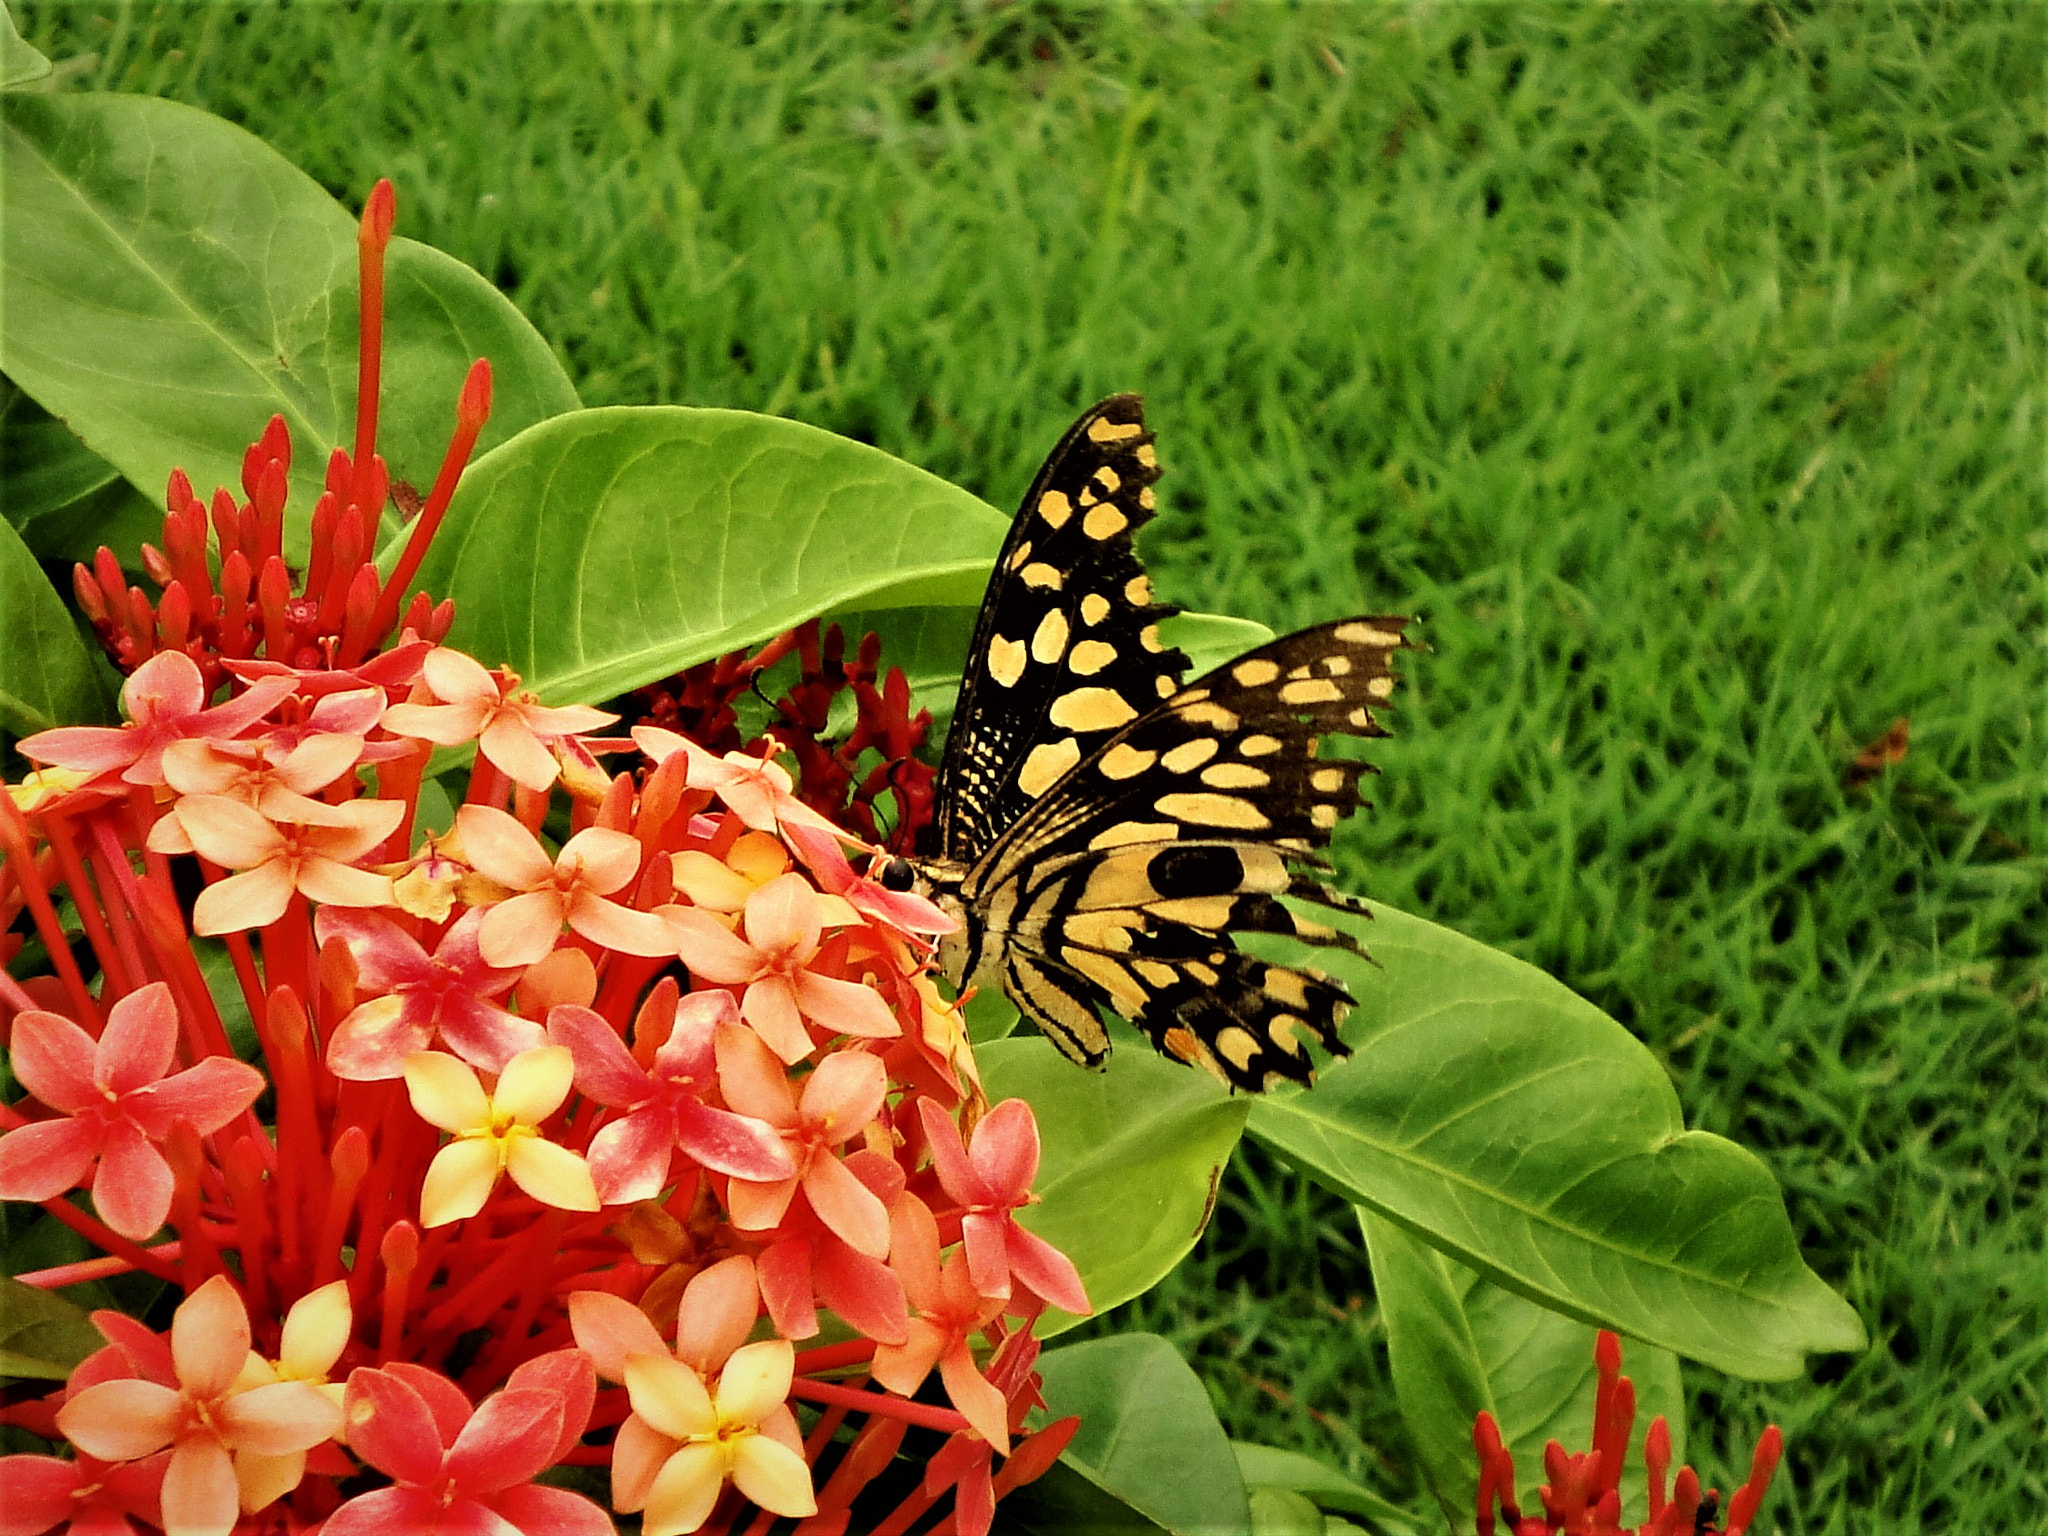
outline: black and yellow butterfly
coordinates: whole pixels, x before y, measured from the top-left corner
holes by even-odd
[[[1074,423],[1039,472],[1005,542],[981,607],[937,784],[928,857],[890,863],[884,882],[921,888],[963,925],[942,943],[939,961],[953,984],[997,985],[1073,1061],[1099,1068],[1111,1048],[1101,1010],[1126,1016],[1165,1054],[1205,1067],[1231,1086],[1255,1091],[1313,1075],[1304,1035],[1343,1055],[1337,1027],[1352,1000],[1342,985],[1315,971],[1268,963],[1238,951],[1233,932],[1266,932],[1355,949],[1348,935],[1290,912],[1281,896],[1342,908],[1350,904],[1314,879],[1333,828],[1355,806],[1363,762],[1319,758],[1322,734],[1385,735],[1371,712],[1393,692],[1390,656],[1405,645],[1402,618],[1360,617],[1318,626],[1270,642],[1184,686],[1189,657],[1162,644],[1157,625],[1178,610],[1157,603],[1133,548],[1133,533],[1153,516],[1158,464],[1137,395],[1107,398]]]

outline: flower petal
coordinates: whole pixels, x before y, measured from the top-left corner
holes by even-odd
[[[348,1446],[355,1455],[400,1483],[427,1484],[439,1473],[443,1449],[443,1433],[425,1397],[410,1384],[388,1370],[360,1368],[350,1372],[343,1404]]]
[[[855,1250],[877,1259],[887,1257],[890,1237],[889,1213],[883,1204],[838,1158],[825,1154],[812,1157],[801,1184],[813,1210],[829,1229]]]
[[[1000,1454],[1008,1455],[1007,1406],[1003,1394],[978,1371],[966,1342],[964,1338],[954,1341],[940,1358],[938,1366],[951,1403]]]
[[[525,789],[538,793],[547,791],[559,775],[559,765],[554,757],[536,737],[528,722],[511,709],[500,709],[484,728],[478,739],[478,748],[488,760]]]
[[[773,1127],[758,1119],[708,1107],[692,1099],[684,1099],[675,1107],[673,1142],[706,1169],[750,1180],[781,1180],[794,1175],[795,1166],[783,1138]]]
[[[0,1532],[7,1536],[38,1536],[65,1521],[73,1511],[72,1496],[84,1479],[83,1470],[77,1463],[39,1455],[19,1454],[0,1458]]]
[[[155,981],[117,1000],[108,1012],[105,1028],[95,1049],[95,1082],[119,1095],[163,1078],[174,1063],[178,1037],[178,1015],[168,984]]]
[[[537,1137],[523,1137],[511,1142],[506,1168],[513,1181],[523,1192],[548,1205],[561,1209],[594,1212],[602,1206],[585,1158],[571,1150]]]
[[[807,1017],[827,1029],[864,1038],[890,1038],[901,1034],[901,1026],[888,1005],[873,988],[860,983],[825,977],[811,971],[798,971],[791,979],[797,1005]]]
[[[1006,1300],[1011,1296],[1010,1271],[1005,1235],[1010,1222],[1009,1213],[995,1214],[985,1211],[970,1211],[962,1219],[962,1236],[970,1273],[976,1293],[988,1298]]]
[[[0,1200],[39,1202],[54,1198],[77,1186],[89,1172],[105,1141],[106,1127],[103,1122],[65,1117],[22,1126],[0,1137]]]
[[[442,1148],[429,1165],[420,1196],[422,1226],[432,1228],[475,1215],[483,1207],[497,1181],[498,1161],[496,1150],[487,1139],[455,1140]]]
[[[588,1497],[565,1489],[542,1485],[528,1485],[508,1489],[490,1499],[492,1508],[525,1536],[615,1536],[616,1528],[600,1506]]]
[[[757,949],[790,955],[799,965],[817,951],[821,925],[815,889],[803,875],[792,872],[765,883],[748,898],[745,908],[745,929],[748,942]]]
[[[696,1435],[714,1435],[718,1424],[710,1394],[697,1371],[665,1353],[654,1355],[630,1355],[624,1363],[624,1377],[633,1410],[652,1427],[673,1439],[684,1440]]]
[[[178,1307],[173,1317],[170,1344],[179,1382],[186,1392],[198,1398],[214,1398],[225,1392],[241,1372],[251,1344],[251,1332],[245,1306],[226,1276],[216,1274],[191,1293]]]
[[[721,1090],[731,1109],[779,1128],[793,1128],[798,1122],[797,1103],[782,1064],[753,1031],[737,1025],[724,1025],[716,1032],[716,1060]]]
[[[613,1107],[630,1107],[654,1096],[656,1086],[649,1075],[634,1059],[610,1022],[590,1008],[564,1003],[549,1010],[546,1023],[548,1039],[553,1045],[567,1049],[573,1058],[576,1090],[600,1104]]]
[[[667,1182],[676,1135],[676,1114],[650,1104],[602,1127],[591,1141],[587,1156],[590,1174],[599,1198],[606,1205],[627,1204],[656,1197]]]
[[[480,930],[480,949],[487,962],[495,967],[511,968],[529,965],[542,960],[554,948],[563,922],[564,904],[562,896],[551,888],[518,895],[490,907]]]
[[[431,1531],[441,1510],[439,1503],[415,1486],[396,1486],[376,1489],[353,1496],[321,1525],[321,1536],[389,1536],[392,1532]]]
[[[162,1509],[166,1531],[177,1536],[228,1536],[240,1513],[239,1488],[229,1455],[219,1442],[209,1437],[197,1436],[182,1440],[173,1450],[162,1487]]]
[[[523,1125],[538,1125],[560,1108],[574,1085],[574,1063],[571,1051],[561,1046],[543,1046],[514,1057],[506,1067],[491,1098],[493,1110]]]
[[[1050,1304],[1078,1316],[1089,1315],[1093,1310],[1076,1267],[1067,1256],[1047,1241],[1012,1220],[1008,1224],[1006,1236],[1008,1264],[1013,1276]]]
[[[347,947],[357,966],[359,987],[367,993],[388,992],[404,984],[432,980],[431,960],[422,946],[395,922],[380,914],[344,909],[323,909],[314,914],[315,930],[321,946],[339,938]],[[477,914],[466,914],[463,922],[482,921]]]
[[[180,822],[198,854],[213,863],[232,869],[245,869],[266,861],[283,846],[283,837],[269,821],[244,802],[224,796],[195,795],[182,797],[177,803]]]
[[[806,1058],[815,1047],[803,1025],[803,1019],[790,981],[781,975],[769,975],[749,985],[741,1004],[742,1017],[783,1062],[792,1065]]]
[[[533,834],[512,816],[496,808],[468,803],[458,810],[454,830],[473,867],[491,879],[516,890],[528,890],[553,883],[554,866]]]
[[[485,1496],[529,1480],[552,1462],[562,1423],[563,1403],[555,1394],[543,1390],[507,1388],[492,1395],[479,1406],[444,1459],[442,1472],[471,1497]]]
[[[610,894],[619,890],[632,880],[640,867],[641,849],[638,839],[624,832],[602,827],[589,827],[575,834],[563,846],[557,862],[557,869],[577,872],[580,886],[600,894]]]
[[[507,1010],[470,994],[450,991],[440,998],[439,1022],[441,1041],[464,1060],[484,1071],[501,1072],[515,1055],[547,1045],[547,1038],[539,1022],[512,1014]]]
[[[578,890],[566,902],[566,920],[578,934],[605,948],[646,958],[667,957],[678,952],[673,933],[662,917],[608,901],[585,890]]]
[[[315,856],[301,860],[296,879],[297,888],[311,901],[326,906],[366,908],[389,907],[396,904],[391,876],[356,868],[335,858]]]
[[[407,1057],[426,1051],[433,1042],[435,1032],[423,1018],[424,1010],[408,997],[387,994],[361,1003],[342,1020],[328,1043],[326,1065],[339,1078],[354,1081],[382,1081],[401,1077]],[[339,909],[322,908],[322,916]]]
[[[813,1266],[812,1283],[818,1300],[856,1330],[880,1344],[901,1346],[907,1341],[909,1317],[903,1284],[892,1268],[841,1243],[823,1244]]]
[[[342,1426],[342,1410],[323,1390],[307,1381],[283,1381],[232,1396],[216,1410],[223,1440],[235,1449],[252,1451],[260,1455],[278,1455],[307,1450],[331,1438]]]
[[[106,1461],[126,1461],[153,1454],[171,1443],[183,1421],[184,1399],[178,1391],[154,1382],[131,1379],[99,1383],[71,1398],[57,1411],[56,1422],[64,1437],[80,1450]]]
[[[51,1012],[29,1009],[17,1014],[12,1027],[10,1059],[14,1074],[39,1101],[65,1114],[76,1114],[104,1103],[95,1081],[97,1045],[92,1036],[71,1020]]]
[[[277,921],[286,909],[295,888],[292,876],[283,859],[274,859],[208,886],[196,899],[193,917],[193,932],[202,936],[212,936],[266,926]]]
[[[744,1344],[758,1317],[761,1306],[753,1259],[737,1254],[699,1272],[686,1287],[679,1310],[675,1356],[707,1376],[725,1366],[735,1350]]]
[[[624,1382],[626,1360],[635,1355],[663,1356],[669,1352],[648,1317],[636,1306],[615,1295],[600,1291],[576,1291],[569,1294],[568,1304],[571,1327],[578,1346],[590,1355],[600,1376],[611,1382]]]
[[[184,1071],[124,1095],[120,1106],[152,1139],[163,1140],[177,1122],[189,1123],[202,1134],[214,1134],[252,1105],[268,1085],[259,1069],[223,1056],[210,1056]]]
[[[720,1373],[716,1395],[716,1412],[722,1427],[736,1424],[757,1425],[771,1410],[786,1403],[793,1379],[794,1348],[787,1340],[773,1339],[744,1345],[733,1352]]]
[[[550,1393],[561,1408],[562,1426],[550,1461],[559,1461],[574,1447],[584,1433],[595,1404],[596,1375],[590,1355],[574,1347],[556,1350],[522,1363],[509,1375],[507,1387],[516,1390],[542,1390]]]
[[[619,1513],[632,1513],[643,1508],[656,1477],[669,1458],[680,1448],[680,1442],[655,1430],[636,1415],[630,1415],[621,1426],[614,1444],[612,1462],[611,1504]]]
[[[168,1162],[131,1122],[121,1121],[109,1127],[93,1185],[93,1202],[100,1216],[118,1233],[140,1243],[162,1227],[170,1211],[175,1181]]]
[[[827,1144],[836,1146],[859,1134],[878,1115],[888,1091],[887,1072],[879,1058],[864,1051],[840,1051],[822,1058],[806,1080],[799,1104],[799,1113],[806,1125],[820,1131]]]
[[[670,905],[661,909],[659,914],[670,928],[675,949],[693,977],[725,986],[750,981],[763,972],[763,963],[755,951],[710,913],[695,908]]]
[[[776,1332],[786,1339],[806,1339],[819,1333],[812,1272],[812,1242],[804,1237],[777,1241],[760,1254],[755,1264],[761,1294]]]
[[[475,1071],[452,1056],[439,1052],[421,1052],[405,1060],[404,1075],[413,1108],[422,1118],[444,1131],[459,1132],[480,1128],[489,1123],[493,1105],[484,1092]]]
[[[301,1380],[326,1379],[348,1343],[353,1323],[348,1283],[338,1279],[303,1296],[291,1306],[283,1325],[278,1363],[290,1376]]]
[[[725,1483],[727,1454],[715,1444],[687,1444],[672,1454],[659,1470],[648,1492],[642,1526],[643,1536],[685,1536],[698,1530],[708,1519]]]
[[[744,1437],[734,1446],[732,1480],[741,1493],[764,1509],[786,1517],[807,1517],[817,1510],[809,1466],[800,1455],[762,1434]]]

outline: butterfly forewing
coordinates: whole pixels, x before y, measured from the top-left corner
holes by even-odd
[[[1160,642],[1156,625],[1177,610],[1154,603],[1131,537],[1153,514],[1152,485],[1160,473],[1138,396],[1120,394],[1098,404],[1073,426],[1037,475],[1000,554],[978,620],[937,788],[939,851],[949,860],[970,864],[1032,805],[1108,737],[1151,709],[1177,688],[1188,658]]]

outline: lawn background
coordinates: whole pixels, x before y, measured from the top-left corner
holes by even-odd
[[[163,93],[262,134],[353,208],[381,173],[399,184],[402,228],[492,276],[558,347],[587,404],[675,402],[773,411],[863,438],[1010,506],[1067,419],[1110,390],[1143,390],[1169,476],[1145,548],[1166,598],[1287,627],[1367,609],[1424,616],[1375,799],[1339,842],[1349,884],[1530,959],[1624,1020],[1666,1060],[1692,1122],[1758,1150],[1781,1178],[1809,1260],[1865,1317],[1874,1348],[1765,1387],[1691,1370],[1694,1464],[1730,1488],[1766,1418],[1785,1426],[1789,1460],[1759,1530],[2020,1532],[2048,1507],[2048,1260],[2041,1200],[2048,1128],[2044,873],[2048,873],[2042,444],[2044,14],[2036,4],[1742,6],[1631,6],[629,8],[16,5],[24,32],[76,87]],[[1182,1271],[1109,1324],[1158,1328],[1189,1350],[1234,1434],[1314,1450],[1418,1508],[1355,1224],[1344,1206],[1254,1155],[1233,1174],[1213,1228]],[[1847,761],[1898,716],[1912,721],[1909,756],[1874,789],[1844,788]]]

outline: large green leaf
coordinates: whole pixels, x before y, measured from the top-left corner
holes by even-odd
[[[969,493],[880,451],[800,423],[738,411],[674,407],[616,408],[580,411],[541,424],[477,462],[466,476],[417,584],[458,604],[452,643],[511,667],[549,702],[600,700],[837,609],[969,605],[977,600],[1008,520]]]
[[[1760,1159],[1724,1138],[1685,1129],[1675,1092],[1657,1060],[1617,1023],[1537,969],[1432,923],[1375,905],[1376,921],[1340,919],[1368,945],[1378,965],[1327,949],[1312,958],[1341,976],[1361,1002],[1344,1033],[1357,1054],[1328,1070],[1314,1090],[1280,1089],[1253,1106],[1249,1133],[1327,1186],[1403,1226],[1503,1285],[1548,1307],[1662,1346],[1740,1376],[1769,1380],[1799,1373],[1805,1352],[1862,1349],[1866,1339],[1854,1311],[1802,1263],[1776,1182]],[[1260,942],[1260,952],[1285,953],[1285,946]]]
[[[55,590],[13,528],[0,521],[0,734],[19,737],[64,724],[86,724],[110,720],[112,709],[90,652]]]
[[[0,88],[8,88],[45,77],[51,73],[52,65],[45,55],[22,39],[7,8],[0,4]]]
[[[1480,1410],[1492,1412],[1515,1459],[1520,1497],[1533,1509],[1535,1488],[1543,1479],[1542,1447],[1553,1438],[1575,1452],[1590,1448],[1596,1383],[1595,1330],[1502,1289],[1392,1223],[1361,1208],[1358,1216],[1368,1245],[1399,1403],[1428,1481],[1456,1531],[1471,1531],[1478,1478],[1472,1440],[1473,1422]],[[1629,1522],[1647,1518],[1642,1438],[1654,1416],[1668,1419],[1675,1461],[1684,1461],[1684,1399],[1677,1358],[1667,1351],[1638,1343],[1627,1347],[1623,1369],[1637,1390],[1637,1415],[1621,1486]]]
[[[1412,1536],[1417,1524],[1405,1510],[1312,1457],[1297,1451],[1233,1440],[1231,1447],[1242,1479],[1255,1499],[1263,1491],[1283,1491],[1299,1496],[1317,1510],[1359,1516],[1390,1536]]]
[[[1138,1333],[1105,1337],[1047,1352],[1038,1362],[1049,1415],[1079,1415],[1082,1423],[1062,1459],[1176,1536],[1245,1531],[1250,1523],[1243,1480],[1205,1388],[1171,1344],[1156,1335]]]
[[[73,1368],[107,1342],[83,1310],[58,1296],[9,1277],[0,1277],[0,1376],[63,1381]]]
[[[1119,1044],[1103,1073],[1087,1073],[1063,1059],[1042,1036],[1014,1037],[976,1048],[983,1082],[992,1101],[1019,1096],[1032,1103],[1044,1151],[1035,1187],[1042,1199],[1019,1218],[1074,1260],[1098,1314],[1149,1289],[1185,1255],[1209,1219],[1222,1170],[1244,1126],[1248,1101],[1227,1095],[1211,1078],[1160,1058],[1133,1032],[1119,1031]],[[1053,1309],[1039,1326],[1043,1337],[1072,1325],[1073,1319]]]
[[[294,434],[287,549],[300,556],[330,449],[352,438],[356,395],[356,221],[312,180],[251,134],[205,112],[157,98],[87,93],[37,97],[12,93],[4,99],[6,317],[0,336],[0,368],[154,501],[174,467],[184,467],[202,494],[217,484],[238,487],[242,453],[273,414],[283,414]],[[473,357],[490,356],[494,369],[494,414],[482,441],[486,447],[578,402],[548,345],[483,277],[436,251],[399,239],[388,254],[386,354],[379,447],[394,477],[424,488],[435,474],[452,428],[458,388]],[[84,559],[90,545],[62,552]]]
[[[1056,1462],[1043,1477],[1008,1494],[997,1506],[990,1536],[1155,1536],[1166,1529],[1065,1462]]]

